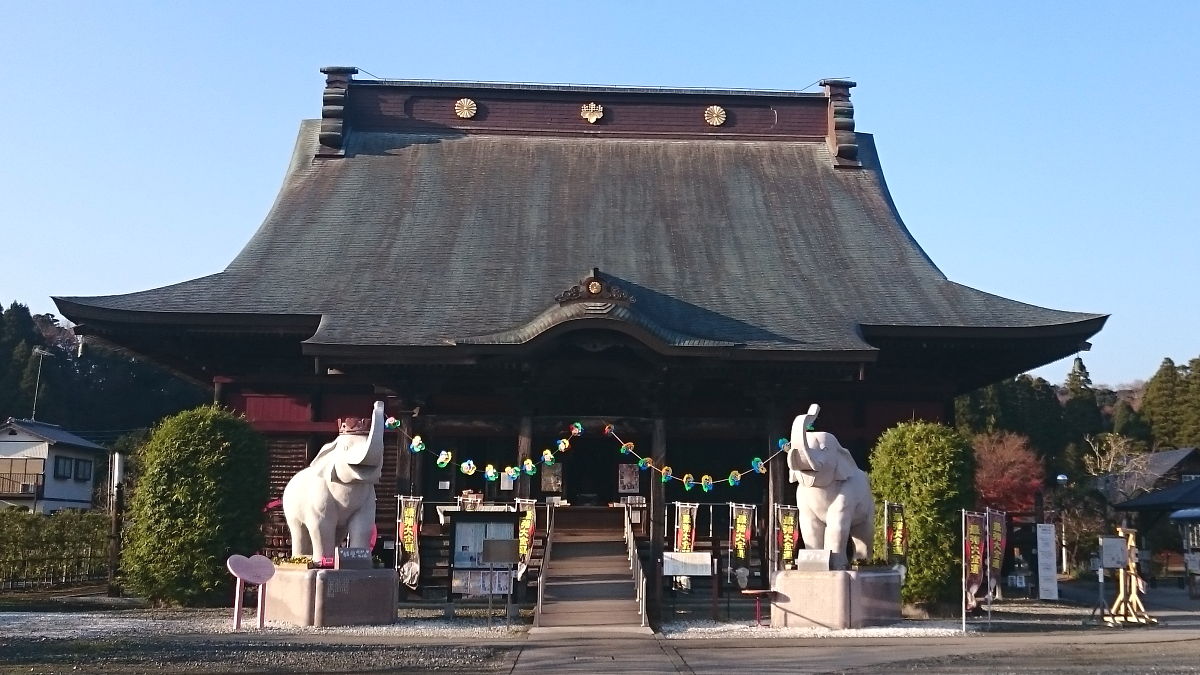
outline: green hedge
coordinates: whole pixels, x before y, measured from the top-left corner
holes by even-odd
[[[167,418],[154,430],[137,459],[140,472],[127,513],[122,568],[128,588],[157,604],[210,605],[229,603],[233,581],[224,564],[230,554],[250,555],[262,549],[262,509],[268,498],[267,453],[263,439],[243,419],[213,406],[203,406]]]
[[[901,424],[887,431],[879,440],[872,454],[870,480],[876,500],[898,502],[904,505],[909,536],[907,574],[901,597],[908,603],[927,606],[961,603],[961,509],[971,509],[975,503],[974,484],[974,455],[969,442],[953,429],[936,423],[916,421]],[[877,523],[875,550],[886,550],[882,538],[883,527]]]
[[[18,509],[0,511],[0,561],[60,561],[67,558],[105,558],[107,550],[107,535],[109,527],[109,517],[107,513],[61,510],[51,515],[37,514]],[[29,571],[38,572],[34,564]]]

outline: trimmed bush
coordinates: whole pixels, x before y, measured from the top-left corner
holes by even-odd
[[[0,588],[10,581],[63,580],[67,569],[76,570],[90,569],[100,573],[107,565],[107,537],[110,527],[108,514],[99,512],[82,512],[71,510],[61,510],[51,515],[30,513],[23,510],[0,510]]]
[[[265,442],[242,418],[214,406],[203,406],[168,417],[155,428],[137,460],[140,473],[131,498],[124,538],[122,567],[127,587],[158,605],[209,605],[229,603],[233,580],[224,565],[231,554],[251,555],[262,548],[262,509],[268,498],[267,455]]]
[[[876,445],[871,458],[870,482],[876,500],[903,503],[909,536],[907,575],[901,594],[904,602],[927,607],[944,603],[956,607],[961,593],[961,510],[974,507],[974,455],[969,442],[953,429],[936,423],[917,421],[903,423],[885,432]],[[882,538],[883,529],[877,522],[875,550],[886,550]],[[876,519],[883,516],[879,508]]]

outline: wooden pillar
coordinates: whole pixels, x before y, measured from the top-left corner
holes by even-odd
[[[519,420],[517,451],[517,464],[519,469],[523,464],[524,460],[532,458],[533,431],[532,418],[528,415],[523,415]],[[516,481],[516,496],[525,499],[530,498],[532,477],[527,475],[522,471],[520,478]]]
[[[778,564],[777,542],[775,535],[777,525],[774,504],[790,504],[793,500],[788,496],[787,483],[788,470],[786,455],[781,453],[768,463],[767,488],[765,497],[767,514],[766,550],[767,560],[763,571],[765,584],[769,585]],[[784,422],[779,418],[777,405],[766,405],[764,418],[765,436],[765,457],[778,451],[778,439],[786,435]]]
[[[413,437],[413,417],[406,413],[401,413],[400,424],[400,452],[404,459],[404,482],[407,489],[402,491],[397,479],[396,494],[411,495],[422,495],[421,468],[425,466],[425,462],[428,458],[408,452],[408,440]],[[401,401],[401,408],[407,408],[410,401]],[[397,461],[397,473],[399,470],[400,461]]]
[[[665,486],[661,480],[651,480],[648,516],[650,520],[650,559],[646,568],[648,572],[647,577],[652,605],[650,612],[654,625],[661,626],[663,601],[662,582],[662,561],[666,514],[665,495]],[[652,439],[651,456],[656,467],[661,467],[666,464],[667,454],[665,420],[658,416],[654,421]]]

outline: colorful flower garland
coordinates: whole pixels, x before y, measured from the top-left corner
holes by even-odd
[[[652,458],[643,456],[636,452],[634,443],[625,441],[618,436],[612,424],[605,424],[603,431],[604,435],[611,436],[620,444],[618,449],[621,454],[635,456],[639,470],[654,470],[659,474],[662,484],[674,480],[682,482],[685,490],[690,491],[698,485],[705,492],[711,492],[717,484],[726,483],[733,487],[739,485],[743,476],[750,473],[765,474],[770,461],[787,449],[788,439],[780,438],[777,443],[778,449],[765,459],[756,456],[751,460],[749,469],[745,471],[732,470],[725,479],[715,480],[710,474],[703,474],[697,483],[693,473],[685,473],[682,477],[676,476],[671,466],[667,465],[660,467],[654,465]],[[571,447],[570,439],[584,434],[584,428],[580,422],[574,422],[567,428],[566,437],[557,439],[554,450],[544,449],[537,461],[527,457],[518,466],[506,466],[501,473],[493,464],[486,464],[482,472],[487,481],[497,481],[503,474],[514,481],[522,475],[532,476],[536,474],[538,465],[554,465],[558,454],[565,452]],[[408,436],[400,427],[400,422],[390,416],[385,423],[386,429],[398,431],[408,439],[410,452],[417,455],[427,448],[420,435]],[[439,468],[446,468],[453,462],[453,450],[441,450],[435,462]],[[459,471],[465,475],[474,475],[480,468],[469,458],[459,464]]]

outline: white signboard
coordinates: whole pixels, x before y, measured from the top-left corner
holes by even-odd
[[[492,570],[454,570],[452,581],[452,592],[462,594],[466,596],[505,595],[511,592],[512,571],[507,568]]]
[[[1036,528],[1037,540],[1037,566],[1039,599],[1045,599],[1054,600],[1058,599],[1057,570],[1057,562],[1055,545],[1056,531],[1054,524],[1037,524]]]
[[[1126,567],[1128,563],[1128,552],[1126,540],[1122,537],[1108,536],[1100,536],[1100,542],[1101,566],[1105,569],[1121,569]]]
[[[703,552],[663,552],[663,576],[711,576],[711,553]]]

